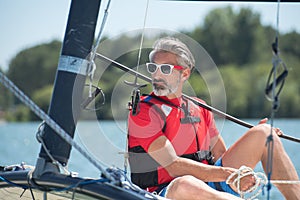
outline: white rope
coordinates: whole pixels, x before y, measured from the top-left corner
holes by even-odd
[[[248,199],[250,200],[255,198],[262,192],[264,187],[268,182],[267,176],[264,173],[260,172],[254,172],[252,168],[244,166],[241,166],[237,171],[233,173],[227,178],[226,183],[227,184],[233,184],[237,189],[237,193],[243,198]],[[255,180],[255,184],[247,190],[243,191],[241,190],[241,186],[240,182],[242,178],[246,177],[247,176],[253,176]],[[273,184],[300,184],[300,180],[271,180],[272,185]]]
[[[271,180],[271,183],[274,184],[300,184],[300,181],[296,180],[292,181],[294,180]]]
[[[261,183],[264,184],[267,182],[266,176],[264,174],[260,173],[256,173],[250,168],[245,166],[241,166],[237,171],[233,173],[227,178],[226,183],[227,184],[232,184],[237,188],[237,192],[242,198],[246,198],[244,197],[249,194],[251,195],[251,197],[247,199],[253,199],[259,195],[262,191]],[[251,187],[247,190],[246,191],[242,191],[240,187],[241,186],[240,181],[243,177],[249,176],[249,175],[253,176],[255,180],[255,185]]]

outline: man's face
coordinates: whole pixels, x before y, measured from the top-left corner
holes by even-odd
[[[152,75],[152,80],[153,90],[156,96],[166,96],[169,98],[175,98],[180,96],[181,95],[183,80],[182,72],[188,69],[181,70],[173,69],[171,73],[172,74],[167,75],[163,73],[162,73],[160,69],[156,70]],[[159,52],[155,54],[153,61],[157,64],[165,64],[178,65],[177,61],[177,57],[175,54],[167,52]]]

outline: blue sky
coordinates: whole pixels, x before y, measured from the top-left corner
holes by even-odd
[[[52,41],[54,39],[63,40],[64,33],[66,25],[71,0],[1,0],[0,5],[0,21],[1,33],[0,42],[1,46],[0,51],[0,67],[5,70],[8,68],[9,62],[18,52],[26,48],[34,46],[38,44]],[[213,9],[219,7],[224,7],[229,5],[236,9],[243,7],[247,7],[260,14],[263,25],[271,25],[275,27],[276,23],[277,3],[232,3],[210,2],[181,2],[169,1],[149,0],[149,6],[146,27],[151,27],[168,29],[173,30],[189,30],[202,23],[205,16]],[[111,0],[111,4],[107,21],[104,31],[105,35],[113,36],[120,33],[143,28],[144,17],[147,3],[147,0]],[[295,30],[300,34],[300,3],[280,3],[280,11],[279,28],[281,32],[287,32]],[[102,0],[101,9],[99,16],[99,23],[103,16],[103,11],[108,0]]]

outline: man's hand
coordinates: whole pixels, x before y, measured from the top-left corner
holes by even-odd
[[[265,119],[261,119],[258,124],[263,124],[267,123],[268,119],[269,118],[263,118]]]
[[[243,172],[245,174],[250,171],[246,168],[241,170],[241,167],[238,171],[236,168],[234,172],[232,172],[232,176],[234,174],[236,174],[229,179],[231,180],[227,180],[227,182],[234,191],[238,192],[238,185],[240,191],[246,191],[248,190],[255,185],[256,181],[254,176],[251,174],[244,176],[243,176]],[[235,179],[239,178],[238,177],[238,174],[242,174],[240,175],[242,176],[239,181]],[[239,171],[241,172],[238,172]]]
[[[273,128],[273,131],[278,135],[283,135],[283,132],[279,129],[281,128]],[[268,119],[269,118],[265,118],[261,120],[260,120],[258,124],[263,124],[267,123]]]

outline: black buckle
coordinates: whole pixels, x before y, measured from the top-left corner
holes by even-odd
[[[199,117],[189,116],[184,117],[186,118],[181,118],[180,121],[182,124],[193,123],[197,123],[201,121]]]
[[[213,165],[214,163],[213,159],[214,159],[213,155],[212,155],[211,151],[205,150],[201,150],[203,151],[198,151],[195,153],[194,154],[198,159],[201,163],[203,160],[207,160],[208,164]]]

